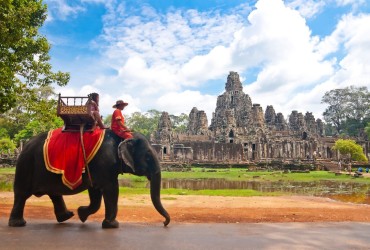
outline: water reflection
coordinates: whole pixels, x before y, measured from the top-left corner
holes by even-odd
[[[162,179],[162,189],[174,188],[179,189],[198,190],[209,189],[213,190],[220,189],[249,189],[264,192],[279,192],[303,195],[311,195],[332,198],[338,200],[357,203],[370,204],[370,183],[366,184],[360,183],[326,181],[306,182],[293,182],[279,181],[275,182],[245,181],[231,181],[217,178],[211,179]],[[129,187],[132,186],[129,180],[121,180],[120,185]]]
[[[162,188],[172,188],[196,190],[209,189],[213,190],[218,189],[250,189],[262,192],[287,192],[295,194],[312,194],[316,195],[333,194],[347,194],[362,193],[370,190],[370,184],[366,184],[342,182],[325,181],[307,182],[292,182],[280,181],[276,182],[244,181],[230,181],[223,179],[162,179]]]

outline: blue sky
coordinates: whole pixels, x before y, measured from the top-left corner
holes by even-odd
[[[370,87],[370,2],[365,0],[263,0],[253,1],[231,0],[155,0],[128,0],[44,0],[48,7],[48,18],[40,32],[52,43],[51,53],[53,69],[70,72],[72,81],[65,87],[56,87],[56,92],[65,95],[85,96],[92,91],[100,93],[101,113],[105,116],[113,111],[112,106],[118,98],[130,102],[125,111],[127,115],[136,111],[145,112],[150,109],[155,109],[173,114],[190,113],[192,106],[205,111],[210,121],[216,105],[217,96],[223,93],[227,76],[231,70],[238,72],[241,78],[245,93],[251,97],[253,103],[259,103],[265,111],[267,105],[273,105],[276,112],[282,112],[286,119],[293,109],[303,113],[312,112],[316,118],[321,118],[326,106],[320,103],[325,92],[337,88],[343,88],[351,85]]]

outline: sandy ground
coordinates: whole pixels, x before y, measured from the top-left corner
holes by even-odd
[[[261,197],[226,197],[178,195],[179,196],[168,196],[162,196],[163,205],[169,213],[171,217],[171,223],[246,223],[251,222],[255,223],[264,222],[340,222],[347,221],[370,222],[370,206],[366,205],[356,204],[334,201],[330,199],[317,197],[299,196]],[[120,196],[119,201],[119,209],[117,219],[121,222],[132,222],[151,223],[164,221],[163,219],[156,211],[151,203],[149,195],[137,195],[135,196]],[[32,197],[27,201],[25,211],[25,219],[55,219],[50,199],[46,195],[40,198]],[[87,194],[80,194],[72,196],[66,196],[65,200],[68,208],[76,213],[72,220],[78,220],[77,212],[76,211],[78,207],[89,203]],[[10,192],[0,192],[0,218],[8,218],[12,207],[13,199],[13,194]],[[104,217],[104,204],[96,214],[89,217],[88,221],[102,221]]]

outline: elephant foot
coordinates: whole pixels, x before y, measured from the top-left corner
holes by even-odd
[[[109,221],[105,219],[102,223],[102,228],[106,229],[111,228],[119,228],[119,222],[117,220]]]
[[[74,213],[70,211],[69,211],[65,212],[66,213],[56,215],[57,221],[60,223],[65,221],[69,219],[74,216]]]
[[[88,210],[88,206],[80,206],[78,209],[78,213],[79,219],[82,221],[80,222],[85,222],[90,214],[91,214]]]
[[[10,218],[8,222],[8,226],[13,227],[22,227],[26,225],[26,221],[22,218],[18,219],[12,218]]]

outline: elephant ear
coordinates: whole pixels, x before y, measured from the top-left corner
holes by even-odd
[[[127,166],[128,166],[135,172],[133,157],[134,149],[134,145],[135,139],[127,139],[125,140],[119,144],[118,149],[118,154],[119,156]]]

